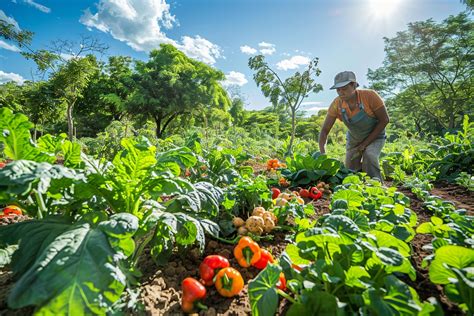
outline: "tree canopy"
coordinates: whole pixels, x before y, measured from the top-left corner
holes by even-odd
[[[392,38],[385,38],[385,46],[386,56],[382,67],[375,70],[369,70],[368,77],[373,87],[389,98],[388,103],[392,116],[399,124],[407,126],[416,126],[417,132],[430,132],[443,131],[459,127],[462,122],[463,116],[471,111],[474,100],[474,68],[472,67],[474,54],[474,24],[466,12],[455,16],[450,16],[441,23],[437,23],[432,20],[410,23],[407,30],[399,32]],[[410,117],[405,115],[411,113]]]
[[[136,116],[153,119],[156,124],[156,137],[161,138],[165,130],[176,117],[203,111],[207,108],[214,107],[227,110],[231,103],[226,92],[219,83],[225,78],[223,73],[203,63],[190,58],[170,44],[162,44],[160,49],[151,51],[148,62],[137,61],[133,78],[136,84],[136,88],[126,106],[127,111]]]

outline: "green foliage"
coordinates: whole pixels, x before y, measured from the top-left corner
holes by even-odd
[[[68,135],[70,140],[72,140],[74,135],[73,110],[76,102],[78,98],[82,97],[83,92],[94,74],[98,71],[96,58],[91,55],[89,55],[83,58],[73,58],[61,65],[51,78],[51,83],[53,86],[59,99],[66,109],[68,128]]]
[[[226,110],[230,105],[230,101],[224,89],[220,86],[219,81],[224,79],[224,74],[201,62],[196,61],[188,57],[170,44],[162,44],[159,50],[153,50],[150,54],[150,60],[146,62],[136,61],[136,72],[133,77],[136,87],[129,101],[125,104],[127,112],[138,117],[152,118],[156,124],[156,136],[160,139],[170,123],[179,116],[187,116],[191,113],[203,113],[208,106]]]
[[[19,113],[15,114],[9,109],[5,108],[0,108],[0,129],[2,132],[0,135],[0,144],[2,145],[1,149],[4,155],[8,158],[16,160],[23,159],[29,159],[39,161],[55,162],[55,156],[41,151],[41,150],[31,144],[31,136],[29,130],[34,126],[25,115]]]
[[[313,153],[315,154],[304,156],[296,153],[291,156],[286,158],[287,169],[283,169],[281,172],[285,178],[291,181],[292,186],[307,186],[322,181],[334,184],[339,184],[348,173],[348,171],[341,162],[335,159],[328,158],[327,155],[321,154],[318,152]]]
[[[295,136],[296,126],[296,116],[304,99],[312,93],[316,93],[322,90],[322,86],[314,81],[316,80],[312,76],[317,77],[321,72],[317,66],[320,59],[314,58],[310,61],[306,70],[302,73],[296,72],[293,76],[289,77],[283,81],[274,70],[271,69],[266,62],[263,55],[257,55],[249,59],[249,67],[256,72],[254,75],[254,79],[258,86],[260,86],[264,95],[269,98],[274,108],[283,110],[288,112],[291,118],[291,136],[287,154],[291,155],[293,152],[293,144]]]
[[[269,264],[266,268],[257,275],[258,276],[249,282],[249,295],[252,314],[256,316],[261,315],[274,315],[278,306],[278,296],[276,286],[279,280],[279,277],[282,270],[278,265]]]
[[[266,178],[262,176],[258,176],[253,178],[245,177],[238,178],[236,183],[227,187],[225,190],[225,199],[223,203],[224,208],[230,211],[234,216],[246,217],[250,216],[254,208],[258,206],[262,206],[266,208],[271,205],[271,194],[266,182]]]
[[[469,174],[465,172],[460,172],[458,177],[455,180],[456,183],[466,188],[470,191],[474,191],[474,176]]]
[[[388,108],[393,121],[400,129],[421,132],[430,132],[436,134],[440,132],[456,128],[461,124],[463,114],[468,113],[474,97],[473,68],[469,66],[473,60],[472,49],[474,24],[468,13],[464,12],[454,16],[450,16],[438,24],[431,19],[407,24],[409,29],[397,33],[395,37],[385,39],[385,50],[386,54],[383,66],[375,70],[369,70],[368,76],[373,88],[388,96],[394,96],[387,99]]]
[[[436,249],[435,258],[430,266],[429,273],[430,279],[433,283],[446,285],[446,291],[449,298],[455,302],[460,303],[460,306],[464,311],[474,313],[474,277],[472,271],[474,264],[474,250],[467,248],[453,245],[449,245]]]
[[[95,228],[86,223],[67,224],[52,220],[47,220],[39,222],[31,221],[5,227],[0,227],[0,239],[3,243],[10,244],[19,243],[19,251],[27,256],[14,255],[12,265],[18,265],[22,268],[16,270],[19,278],[8,297],[8,304],[12,309],[32,305],[37,307],[37,313],[52,314],[88,313],[105,314],[107,307],[112,305],[118,299],[125,288],[127,269],[123,262],[130,253],[130,249],[135,244],[131,238],[138,228],[138,219],[129,214],[116,214],[107,221],[102,222]],[[25,264],[28,260],[32,264]]]

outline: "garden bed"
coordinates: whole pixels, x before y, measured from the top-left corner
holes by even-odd
[[[198,278],[198,268],[202,258],[210,254],[219,254],[229,259],[231,266],[236,267],[241,272],[246,284],[240,295],[232,299],[221,297],[212,287],[208,289],[208,296],[204,303],[209,307],[209,311],[202,311],[199,315],[250,315],[250,304],[247,291],[248,281],[258,274],[259,270],[252,268],[247,269],[239,267],[232,255],[233,246],[212,240],[208,242],[204,255],[200,257],[196,251],[192,251],[183,257],[173,257],[166,268],[157,268],[152,261],[142,263],[142,269],[144,273],[142,294],[145,304],[145,309],[148,314],[157,315],[181,315],[180,301],[181,295],[181,281],[188,276]],[[413,250],[412,257],[412,262],[417,272],[417,280],[413,283],[408,277],[403,280],[415,289],[423,301],[433,296],[440,302],[446,315],[463,315],[457,306],[448,301],[444,294],[441,286],[431,283],[428,276],[428,270],[421,267],[422,259],[431,253],[421,248],[425,245],[430,243],[432,236],[428,235],[417,234],[412,243]],[[442,197],[447,200],[453,200],[458,207],[463,207],[470,211],[474,210],[474,204],[472,200],[472,193],[456,185],[450,185],[446,187],[437,187],[433,193]],[[283,233],[277,233],[273,241],[263,241],[259,243],[277,257],[282,252],[288,243]],[[411,192],[402,189],[401,191],[411,199],[411,209],[417,214],[419,223],[429,221],[431,214],[422,207],[422,202],[415,197]],[[329,199],[313,201],[317,215],[321,215],[329,212]],[[284,315],[287,305],[286,300],[281,300],[278,315]]]
[[[157,267],[148,255],[140,263],[140,268],[142,272],[140,298],[144,304],[143,309],[146,314],[153,315],[181,315],[181,281],[188,276],[198,278],[198,267],[204,257],[211,254],[219,254],[229,259],[231,266],[236,268],[241,272],[246,284],[243,291],[237,296],[233,298],[225,298],[219,295],[213,287],[208,287],[208,294],[204,303],[210,308],[206,311],[201,311],[199,315],[249,315],[251,310],[248,295],[248,282],[258,274],[259,270],[252,267],[247,269],[239,267],[232,252],[234,246],[214,240],[208,238],[204,253],[200,255],[198,249],[192,249],[180,255],[173,255],[165,267]],[[422,301],[434,296],[439,300],[446,315],[462,315],[461,311],[453,304],[448,301],[441,287],[430,282],[427,269],[423,269],[421,265],[423,258],[430,254],[422,247],[430,243],[432,236],[428,235],[417,234],[412,241],[412,262],[417,271],[417,278],[414,282],[406,278],[402,279],[417,291]],[[444,199],[453,201],[460,208],[466,208],[470,213],[474,212],[473,193],[455,185],[446,186],[437,186],[431,193],[440,196]],[[32,309],[8,310],[6,303],[6,297],[8,290],[13,284],[10,271],[0,271],[0,315],[23,315],[32,313]],[[275,233],[273,240],[263,240],[258,243],[277,257],[282,253],[289,242],[286,238],[285,232],[280,231]],[[423,208],[422,203],[409,191],[403,189],[399,190],[411,199],[411,209],[418,215],[418,223],[429,221],[431,214]],[[314,202],[317,217],[328,212],[329,200],[322,199]],[[284,315],[289,305],[286,300],[281,300],[278,311],[278,315]]]

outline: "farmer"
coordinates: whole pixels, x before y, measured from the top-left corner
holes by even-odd
[[[319,147],[321,153],[325,153],[325,146],[328,134],[335,122],[336,118],[340,120],[349,128],[346,137],[346,153],[345,164],[347,168],[367,173],[372,178],[376,178],[380,181],[382,181],[379,162],[379,157],[385,142],[385,128],[389,122],[388,114],[383,100],[374,90],[364,89],[357,89],[358,85],[354,72],[350,71],[346,71],[336,74],[334,81],[334,85],[329,89],[336,89],[338,96],[334,99],[329,108],[319,138]]]

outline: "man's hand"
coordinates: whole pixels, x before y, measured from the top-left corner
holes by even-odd
[[[362,154],[366,149],[367,145],[363,142],[356,147],[357,152],[358,152]]]

